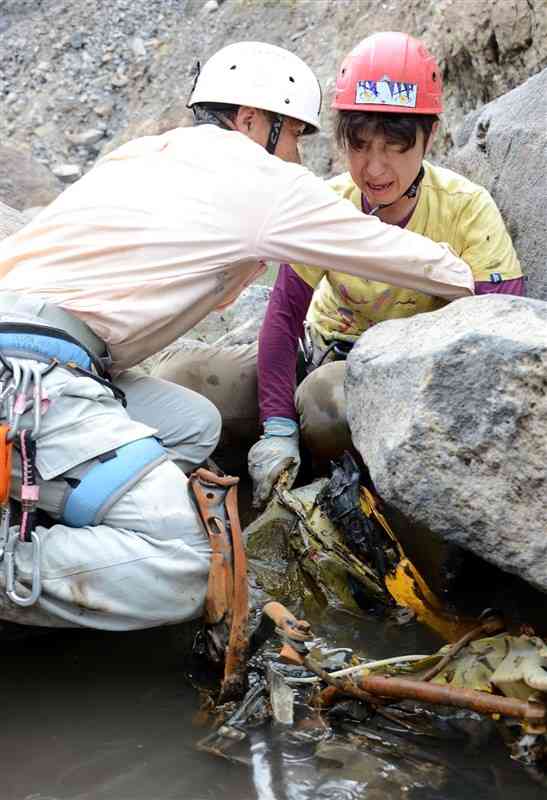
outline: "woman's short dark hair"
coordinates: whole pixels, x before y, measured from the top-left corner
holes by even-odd
[[[388,141],[396,143],[403,147],[403,152],[412,149],[416,143],[418,129],[422,129],[424,136],[424,146],[430,137],[434,124],[439,118],[436,114],[425,115],[398,113],[366,112],[360,111],[339,111],[337,115],[335,134],[338,145],[344,150],[350,149],[359,150],[362,146],[364,141],[380,134]]]

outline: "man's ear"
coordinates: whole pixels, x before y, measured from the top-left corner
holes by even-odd
[[[238,110],[237,114],[234,120],[235,128],[240,132],[248,135],[252,127],[258,113],[256,108],[241,106]]]
[[[438,120],[433,123],[432,129],[427,141],[424,152],[424,156],[428,154],[431,150],[433,142],[439,129],[440,125],[440,121]]]

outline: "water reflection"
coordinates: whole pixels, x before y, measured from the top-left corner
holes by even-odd
[[[433,735],[427,725],[413,730],[386,720],[348,724],[342,719],[333,723],[337,738],[324,740],[306,728],[308,739],[264,725],[251,730],[249,739],[239,746],[247,761],[247,767],[196,751],[195,742],[207,733],[195,723],[200,697],[185,678],[180,652],[181,637],[172,628],[127,634],[60,631],[3,642],[1,693],[3,720],[0,746],[3,788],[1,800],[213,800],[236,797],[240,800],[404,800],[536,800],[546,791],[510,759],[499,739],[474,735],[467,722],[445,721],[445,734]],[[416,625],[391,626],[379,619],[360,620],[341,614],[332,614],[321,623],[321,632],[334,644],[355,648],[374,658],[404,653],[432,651],[440,642]]]

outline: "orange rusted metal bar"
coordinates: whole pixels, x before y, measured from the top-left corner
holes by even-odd
[[[469,689],[459,688],[404,678],[369,675],[357,675],[354,680],[347,678],[334,678],[321,668],[319,664],[308,656],[305,660],[305,665],[318,675],[325,682],[339,691],[368,703],[390,699],[394,700],[411,699],[435,705],[446,705],[464,708],[488,715],[497,714],[530,722],[545,723],[547,715],[547,709],[544,704],[537,702],[531,703],[510,698]]]
[[[532,703],[469,689],[459,688],[403,678],[368,675],[356,677],[355,682],[356,689],[384,698],[412,699],[434,704],[454,706],[471,710],[488,715],[494,714],[536,722],[546,721],[547,708],[541,703]]]

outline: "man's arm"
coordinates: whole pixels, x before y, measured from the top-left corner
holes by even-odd
[[[474,281],[469,267],[445,245],[439,244],[419,235],[382,222],[373,216],[363,214],[348,201],[339,199],[331,189],[306,170],[289,181],[272,201],[270,213],[258,234],[256,242],[257,255],[262,258],[316,265],[321,268],[347,273],[363,278],[419,290],[431,295],[453,299],[474,294]]]

